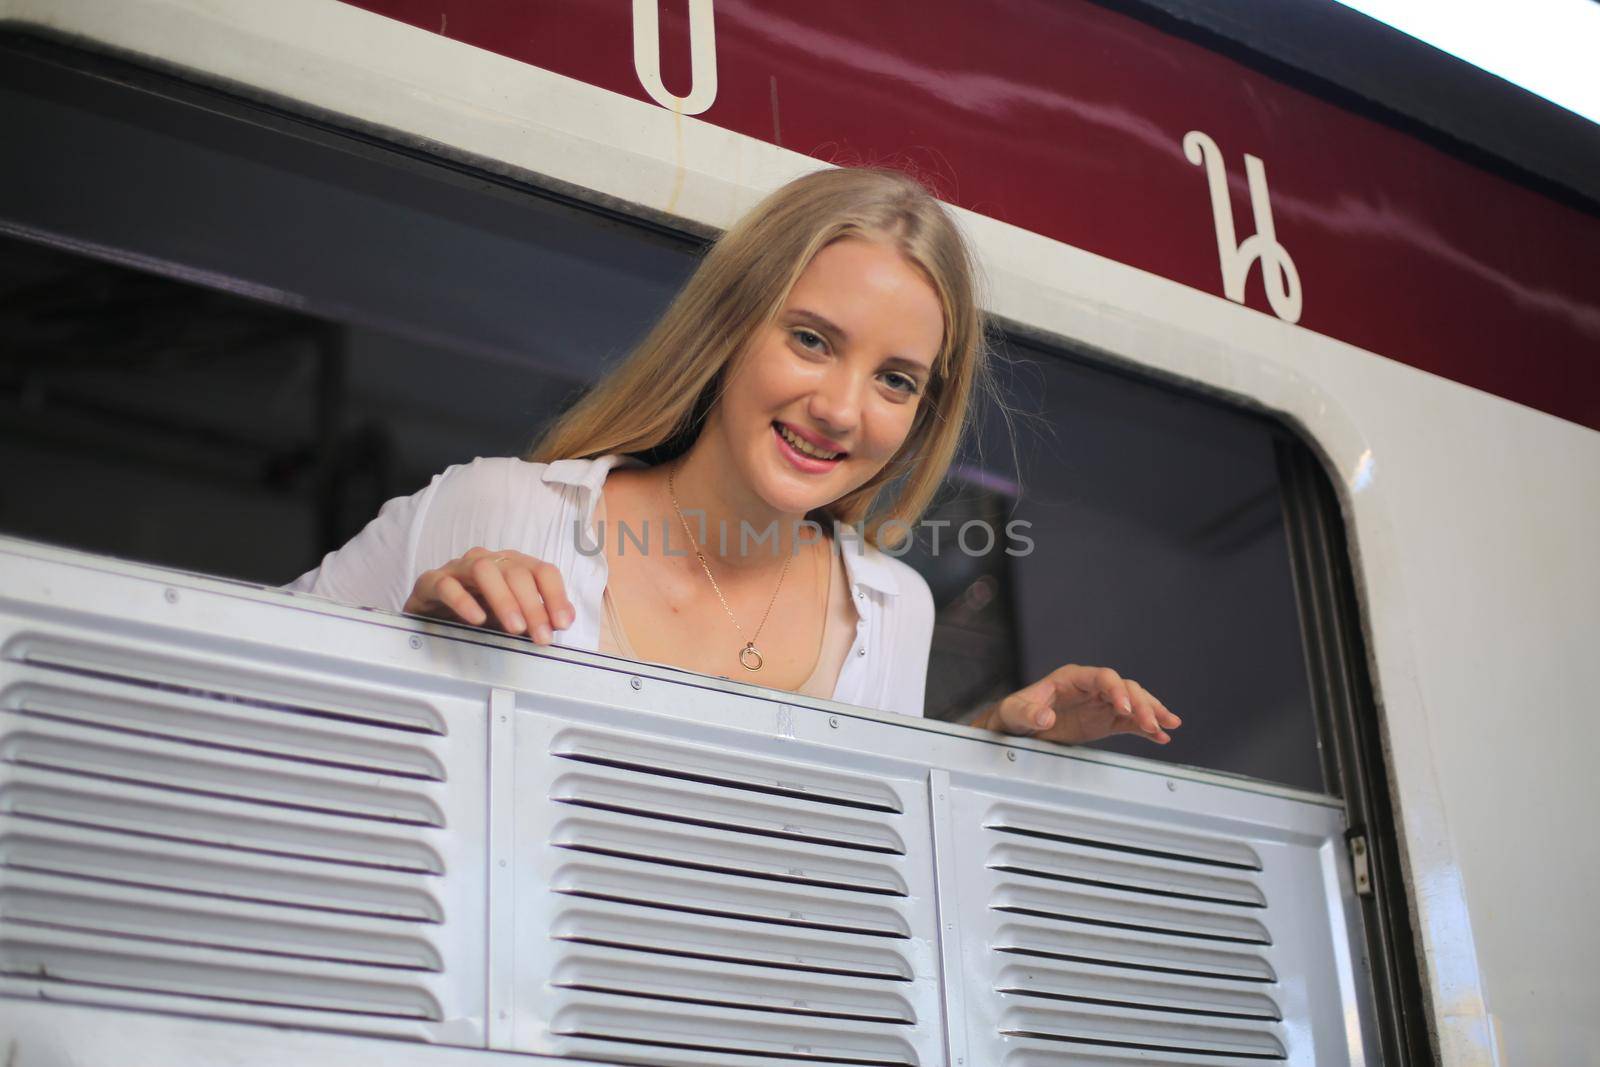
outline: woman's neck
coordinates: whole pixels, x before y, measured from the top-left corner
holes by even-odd
[[[689,452],[658,467],[658,487],[673,534],[673,551],[694,551],[684,536],[684,521],[701,552],[727,570],[746,568],[759,572],[780,564],[786,553],[806,554],[808,544],[823,542],[827,533],[816,524],[806,523],[804,514],[789,514],[775,509],[732,474],[731,466],[704,436]],[[677,505],[675,510],[671,499],[675,493]]]

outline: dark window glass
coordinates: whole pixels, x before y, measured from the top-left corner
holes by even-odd
[[[0,531],[273,585],[293,578],[364,525],[386,498],[416,489],[450,463],[522,451],[548,419],[631,346],[692,269],[700,242],[474,173],[398,154],[154,80],[134,87],[63,67],[47,56],[8,53],[0,65],[0,132],[16,165],[0,169],[0,305]],[[926,526],[905,558],[927,577],[940,612],[928,680],[928,715],[956,720],[1066,661],[1111,666],[1157,692],[1187,723],[1170,747],[1117,739],[1105,747],[1322,790],[1273,453],[1288,437],[1269,420],[1014,339],[1005,388],[1022,417],[1015,452],[991,415],[980,448],[957,465],[929,518],[945,522],[937,554]],[[1008,522],[1023,521],[1032,551],[1009,556]],[[998,535],[987,553],[980,536],[962,526],[980,521]]]
[[[430,162],[423,163],[177,88],[183,100],[104,80],[23,52],[0,61],[0,131],[16,164],[0,170],[0,457],[8,474],[0,491],[0,529],[21,536],[267,583],[288,582],[358,530],[388,497],[414,491],[451,463],[523,451],[543,424],[603,368],[628,350],[691,271],[701,243]]]
[[[1298,445],[1275,423],[1233,407],[1014,339],[1003,390],[1019,413],[1015,458],[992,413],[976,469],[957,496],[1003,510],[1006,521],[1025,521],[1033,550],[995,560],[1014,635],[1016,683],[1027,684],[1065,662],[1109,666],[1159,695],[1186,723],[1165,747],[1129,736],[1101,742],[1099,747],[1257,777],[1319,791],[1324,790],[1278,480],[1276,448]],[[960,656],[957,622],[991,579],[987,571],[963,591],[945,589],[940,611],[952,619],[941,646]],[[931,574],[961,566],[941,556],[918,564]],[[955,717],[971,711],[939,700],[941,713]]]

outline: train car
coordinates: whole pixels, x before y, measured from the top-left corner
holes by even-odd
[[[1600,623],[1600,144],[1594,125],[1330,2],[1228,5],[1200,0],[983,0],[922,4],[417,0],[0,0],[0,384],[0,1047],[8,1064],[591,1062],[701,1064],[1573,1064],[1595,1062],[1598,936],[1584,904],[1600,869],[1590,818]],[[639,338],[716,235],[769,190],[820,166],[909,170],[953,207],[984,268],[997,390],[905,559],[926,579],[938,610],[921,719],[316,598],[281,588],[359,530],[384,502],[475,456],[514,455]],[[1106,665],[1142,680],[1186,720],[1171,746],[1121,740],[1076,749],[972,729],[980,708],[1065,661]],[[1026,548],[972,539],[999,526],[1026,531]]]

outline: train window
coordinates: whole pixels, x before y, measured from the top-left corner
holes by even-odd
[[[936,638],[937,656],[953,671],[966,641],[959,617],[977,602],[999,601],[1012,629],[1010,657],[990,654],[991,696],[1036,679],[1064,662],[1110,665],[1162,697],[1187,723],[1165,747],[1127,736],[1098,743],[1100,747],[1323,791],[1327,789],[1310,691],[1279,476],[1280,454],[1306,449],[1282,427],[1260,415],[1126,373],[1061,348],[1014,336],[1004,342],[1010,373],[1002,373],[1002,395],[1018,414],[1013,452],[997,412],[985,413],[979,453],[957,469],[966,483],[950,486],[953,498],[992,512],[999,527],[1019,523],[1011,551],[991,557],[999,570],[974,575],[965,591],[942,600],[951,616]],[[946,551],[918,563],[930,574],[972,565],[963,553]],[[936,713],[958,717],[972,714],[967,691],[930,685],[930,692],[959,694]],[[929,558],[930,535],[918,543]]]
[[[359,529],[387,497],[414,491],[445,466],[481,455],[512,454],[611,357],[627,350],[692,269],[699,241],[560,202],[479,174],[414,160],[164,81],[132,75],[133,85],[65,65],[30,45],[0,63],[0,114],[18,166],[0,169],[0,406],[0,459],[8,473],[0,498],[0,529],[20,536],[266,583],[287,582]]]
[[[636,339],[693,267],[700,239],[551,196],[485,173],[324,129],[151,75],[117,75],[41,46],[13,46],[0,70],[0,112],[12,158],[30,165],[0,169],[0,404],[0,531],[96,551],[277,585],[292,579],[357,530],[387,497],[413,491],[450,463],[522,450],[547,419]],[[1324,791],[1275,456],[1299,445],[1269,420],[1013,336],[1007,343],[1009,403],[1022,410],[1014,450],[992,416],[980,449],[960,462],[905,559],[927,576],[940,611],[928,683],[928,715],[957,720],[1064,661],[1111,665],[1159,693],[1188,724],[1166,748],[1124,739],[1106,747]],[[1001,534],[991,552],[965,552],[958,533],[975,518]],[[1006,539],[1014,519],[1027,541]]]

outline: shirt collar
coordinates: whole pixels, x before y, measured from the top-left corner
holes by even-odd
[[[894,569],[894,560],[856,534],[851,528],[840,539],[840,549],[851,587],[862,586],[892,596],[899,595],[900,585]]]
[[[611,470],[617,467],[647,467],[642,460],[623,454],[609,454],[593,459],[566,459],[549,462],[542,476],[544,482],[578,487],[580,495],[580,504],[586,528],[592,522],[600,488]],[[861,586],[887,595],[898,595],[900,588],[894,569],[894,560],[848,529],[840,539],[841,553],[851,587]]]

